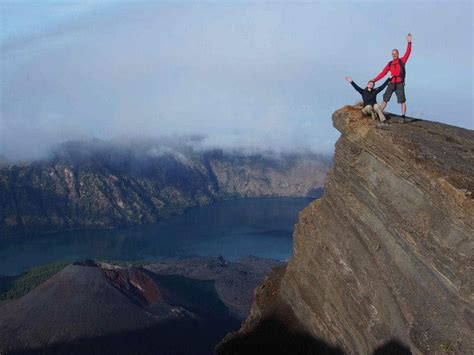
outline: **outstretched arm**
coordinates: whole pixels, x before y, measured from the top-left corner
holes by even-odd
[[[407,47],[406,51],[404,55],[401,59],[405,65],[410,55],[412,46],[412,35],[409,33],[406,37],[408,44],[407,42]]]
[[[389,69],[389,64],[387,64],[383,70],[373,79],[371,80],[375,82],[381,79],[382,78],[388,73]]]
[[[346,77],[345,80],[349,82],[354,88],[357,91],[361,94],[363,93],[363,89],[358,86],[352,79],[351,77]]]
[[[384,89],[388,84],[390,82],[391,78],[389,78],[391,77],[387,78],[383,84],[375,89],[376,93],[378,93]]]

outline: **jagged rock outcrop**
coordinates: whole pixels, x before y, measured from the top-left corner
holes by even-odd
[[[440,123],[418,120],[405,124],[390,122],[387,126],[364,118],[359,109],[347,106],[333,113],[333,123],[342,134],[336,145],[334,164],[327,177],[324,196],[303,210],[294,231],[294,251],[286,269],[271,276],[257,291],[252,313],[238,334],[229,334],[218,348],[218,353],[227,354],[246,347],[266,319],[283,319],[288,309],[296,320],[287,323],[287,332],[302,331],[353,354],[368,354],[389,341],[395,341],[416,353],[452,353],[465,354],[474,352],[473,244],[474,238],[474,132]]]
[[[165,147],[152,144],[140,146],[119,146],[103,143],[89,146],[85,143],[73,142],[63,146],[51,159],[24,165],[7,165],[0,168],[0,236],[22,233],[71,229],[105,228],[155,222],[171,215],[178,214],[191,207],[206,205],[215,200],[248,197],[293,196],[314,196],[322,186],[329,165],[321,157],[313,154],[297,154],[282,156],[229,154],[218,150],[201,151],[186,147]]]

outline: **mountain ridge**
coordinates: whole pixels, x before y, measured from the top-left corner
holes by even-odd
[[[45,232],[73,229],[109,228],[154,222],[182,212],[189,208],[206,205],[214,201],[225,199],[256,197],[291,197],[314,196],[322,186],[329,165],[321,156],[314,154],[293,154],[272,156],[264,153],[254,155],[227,153],[221,150],[200,151],[189,146],[177,147],[170,145],[143,144],[113,145],[97,142],[90,147],[82,142],[71,142],[66,144],[48,159],[27,164],[0,166],[0,194],[2,201],[0,208],[0,235]]]

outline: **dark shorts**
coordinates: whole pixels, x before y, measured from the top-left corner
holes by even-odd
[[[394,91],[395,91],[397,98],[397,102],[399,103],[403,103],[406,101],[404,88],[405,84],[406,83],[389,83],[385,92],[383,96],[383,101],[388,103],[390,99]]]

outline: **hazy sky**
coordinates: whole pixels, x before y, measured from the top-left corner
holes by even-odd
[[[407,66],[406,94],[409,114],[473,129],[473,2],[437,1],[308,2],[140,1],[2,1],[0,5],[1,15],[0,154],[21,159],[41,156],[51,144],[70,139],[93,137],[108,139],[119,136],[157,136],[175,134],[206,134],[208,146],[273,149],[281,151],[310,150],[325,153],[331,152],[339,133],[332,127],[331,114],[340,107],[358,101],[359,95],[342,79],[349,74],[362,86],[389,62],[392,48],[405,52],[407,31],[413,33],[413,50]],[[394,95],[388,110],[400,112]]]

